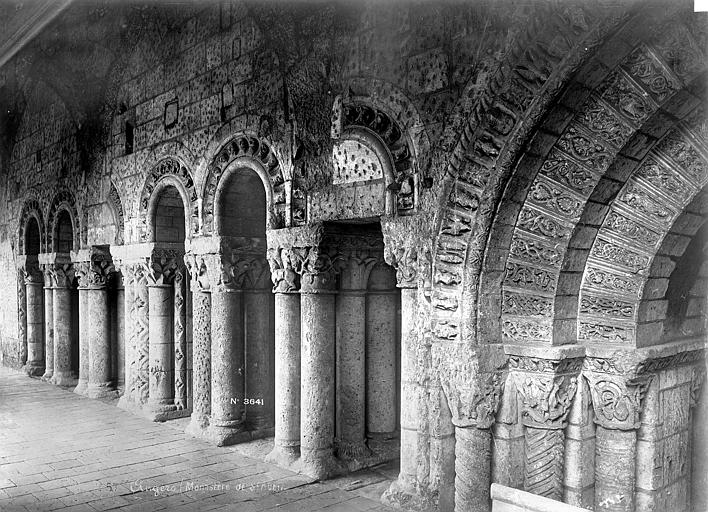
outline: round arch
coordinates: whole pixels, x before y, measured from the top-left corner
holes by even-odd
[[[198,200],[195,185],[191,175],[186,166],[174,157],[165,157],[150,169],[139,197],[139,202],[137,210],[141,225],[139,236],[141,242],[151,242],[155,241],[154,222],[156,209],[162,192],[169,187],[174,187],[180,195],[185,214],[185,239],[188,240],[199,232]]]
[[[55,195],[49,207],[47,237],[47,252],[58,252],[59,248],[59,220],[61,212],[66,212],[70,220],[72,231],[72,250],[79,250],[81,246],[81,235],[84,231],[84,227],[82,223],[83,218],[77,208],[74,196],[69,190],[62,190]]]
[[[19,220],[18,231],[18,254],[26,254],[27,248],[27,229],[30,219],[34,219],[37,224],[40,239],[39,244],[40,249],[39,252],[44,252],[46,245],[46,233],[41,206],[38,200],[34,199],[29,199],[23,206]]]

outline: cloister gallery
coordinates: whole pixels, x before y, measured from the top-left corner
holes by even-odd
[[[401,473],[380,499],[403,510],[490,511],[493,482],[594,511],[708,511],[708,406],[701,390],[706,370],[708,119],[706,115],[707,17],[687,1],[360,2],[60,2],[0,2],[0,357],[3,364],[92,399],[118,398],[116,406],[159,423],[189,418],[185,434],[222,446],[273,438],[266,461],[321,480],[398,459]]]

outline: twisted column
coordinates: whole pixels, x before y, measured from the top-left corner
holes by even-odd
[[[135,265],[134,269],[135,273],[133,295],[134,301],[133,310],[135,314],[133,319],[134,351],[134,358],[131,373],[134,385],[131,394],[137,407],[146,406],[149,398],[149,377],[150,371],[149,348],[149,293],[148,286],[149,280],[148,276],[150,271],[145,261]]]
[[[584,363],[584,375],[589,384],[596,423],[595,480],[595,510],[599,512],[635,512],[636,443],[644,397],[651,382],[651,376],[630,372],[607,373],[607,369],[621,368],[621,364],[610,364],[605,360],[588,356]]]
[[[563,499],[564,430],[567,424],[567,416],[577,388],[577,379],[581,366],[581,358],[562,359],[548,359],[524,356],[511,356],[509,363],[522,404],[522,422],[525,427],[525,445],[524,490],[559,501]]]
[[[19,350],[17,356],[18,358],[17,363],[23,367],[27,360],[27,311],[26,288],[23,268],[19,267],[17,269],[17,293],[18,315],[18,337],[20,344]]]
[[[204,257],[193,253],[188,253],[185,257],[185,262],[190,273],[191,278],[193,330],[193,405],[192,414],[186,432],[196,437],[204,437],[209,425],[211,410],[211,293],[206,264]]]
[[[44,336],[45,342],[44,346],[45,362],[45,371],[42,376],[42,380],[48,381],[52,379],[54,368],[54,336],[53,313],[53,279],[50,265],[44,264],[42,268],[44,280]]]
[[[26,373],[31,376],[40,376],[44,373],[45,367],[44,353],[43,296],[44,278],[36,261],[27,261],[24,267],[24,277],[26,293],[27,356],[25,368]]]
[[[52,264],[51,270],[55,286],[53,290],[53,320],[54,342],[54,370],[51,383],[61,386],[71,386],[76,384],[76,374],[73,370],[71,362],[72,342],[74,337],[71,314],[72,307],[71,294],[71,289],[74,278],[74,265],[68,262]]]

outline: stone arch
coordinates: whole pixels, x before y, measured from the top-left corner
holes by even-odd
[[[600,11],[580,6],[575,11],[556,6],[543,10],[519,32],[496,71],[490,75],[486,88],[476,95],[477,99],[465,121],[451,120],[461,135],[455,142],[444,142],[452,148],[445,160],[432,166],[434,195],[440,203],[434,210],[437,235],[433,260],[433,283],[436,289],[431,302],[433,309],[432,330],[435,340],[476,342],[487,335],[478,331],[477,316],[482,313],[484,297],[478,297],[480,275],[495,214],[521,149],[554,99],[581,65],[589,61],[594,51],[625,16],[620,10]]]
[[[675,37],[675,32],[653,33],[650,27],[642,27],[642,18],[636,18],[626,25],[607,42],[614,48],[625,48],[615,58],[613,67],[604,66],[603,71],[589,83],[583,71],[566,90],[564,100],[553,109],[516,164],[515,178],[507,187],[489,236],[481,279],[478,312],[479,341],[518,343],[532,342],[575,343],[577,339],[572,303],[579,287],[578,278],[589,243],[585,229],[588,218],[606,213],[600,206],[609,201],[628,180],[627,168],[657,142],[657,126],[671,126],[696,104],[698,76],[702,69],[700,52],[690,51],[698,46],[693,41],[687,42],[686,59],[679,64],[669,59],[666,40]],[[624,40],[631,30],[635,38],[631,45]],[[637,29],[644,33],[646,39],[636,38]],[[684,74],[677,70],[677,65],[687,68]],[[568,93],[574,90],[571,102]]]
[[[333,148],[334,173],[333,180],[334,184],[383,179],[385,191],[385,213],[389,215],[411,213],[415,210],[419,203],[420,177],[416,163],[415,152],[408,133],[402,129],[392,115],[382,108],[375,107],[365,98],[349,98],[341,101],[341,121],[333,123],[333,136],[337,139]]]
[[[174,186],[180,194],[185,212],[185,235],[187,240],[199,233],[198,199],[195,185],[191,174],[185,165],[173,157],[167,157],[158,161],[149,171],[139,197],[138,210],[138,217],[141,223],[139,237],[141,242],[154,241],[155,235],[153,227],[153,223],[155,212],[161,191],[170,186]]]
[[[279,160],[269,143],[253,134],[244,132],[235,135],[220,146],[209,164],[203,193],[203,234],[210,235],[215,232],[217,223],[217,204],[219,192],[227,181],[223,179],[239,168],[245,167],[253,171],[260,177],[266,192],[267,212],[266,221],[268,230],[283,227],[290,221],[287,219],[289,198],[288,192]]]
[[[46,244],[48,252],[58,252],[58,223],[60,212],[66,212],[71,222],[73,242],[72,243],[74,251],[81,249],[81,241],[85,232],[85,221],[77,208],[74,196],[69,190],[62,190],[55,195],[51,202],[49,207],[48,216]]]
[[[108,204],[113,214],[116,227],[116,232],[114,242],[115,244],[122,245],[124,242],[125,225],[123,204],[118,191],[113,182],[111,181],[108,198]]]
[[[34,219],[37,223],[40,239],[40,252],[44,251],[46,247],[46,232],[41,205],[38,199],[33,198],[27,200],[24,204],[20,215],[18,227],[18,240],[17,245],[19,254],[26,254],[27,247],[26,246],[27,227],[30,219]]]

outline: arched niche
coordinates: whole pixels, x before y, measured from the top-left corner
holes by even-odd
[[[247,158],[234,160],[229,166],[219,181],[214,198],[214,227],[215,233],[221,236],[232,236],[265,237],[265,231],[272,219],[268,207],[272,202],[272,192],[267,175],[262,167]]]
[[[156,212],[162,193],[170,187],[175,188],[180,197],[184,213],[184,239],[191,239],[192,235],[199,233],[199,227],[197,195],[194,183],[191,174],[183,164],[174,158],[168,157],[158,162],[149,172],[139,198],[138,216],[142,224],[139,236],[141,242],[156,242],[155,228]]]
[[[81,243],[81,234],[84,230],[80,224],[80,217],[73,194],[67,190],[63,190],[56,194],[50,205],[47,235],[47,252],[67,252],[80,249]]]

